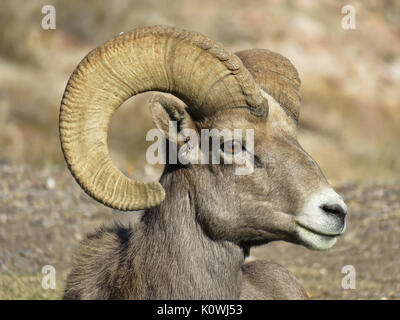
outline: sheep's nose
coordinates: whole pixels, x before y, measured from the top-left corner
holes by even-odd
[[[347,213],[347,208],[341,204],[339,203],[333,203],[328,204],[324,204],[320,207],[325,213],[333,215],[339,217],[340,219],[344,219]]]
[[[331,188],[326,188],[311,195],[299,213],[296,220],[299,225],[304,227],[321,235],[337,236],[343,234],[346,228],[346,224],[345,217],[347,213],[347,206],[341,197]]]

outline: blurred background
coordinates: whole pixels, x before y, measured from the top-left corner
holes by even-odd
[[[74,247],[87,232],[116,214],[91,200],[76,186],[67,169],[60,148],[58,134],[59,105],[69,76],[79,62],[90,50],[123,31],[146,25],[165,24],[199,32],[222,43],[231,52],[251,48],[266,48],[286,56],[298,69],[302,82],[302,108],[298,140],[319,164],[329,181],[342,192],[350,207],[348,232],[330,252],[316,253],[294,245],[278,243],[256,249],[251,255],[276,261],[288,267],[300,279],[312,298],[366,298],[387,299],[400,297],[400,277],[398,236],[400,229],[400,52],[400,1],[312,1],[244,0],[160,1],[156,0],[80,1],[44,1],[2,0],[0,7],[0,298],[60,298],[65,277],[70,267],[70,261]],[[146,131],[153,127],[147,105],[148,93],[128,100],[114,116],[110,133],[111,155],[123,171],[141,178],[156,178],[161,168],[146,165],[144,156]],[[43,290],[40,285],[42,265],[52,264],[60,270],[56,290]],[[350,291],[341,289],[341,267],[351,263],[359,273],[359,288]],[[352,4],[356,10],[356,30],[342,29],[342,6]],[[53,5],[56,10],[56,30],[43,30],[41,22],[44,15],[41,11],[44,5]]]

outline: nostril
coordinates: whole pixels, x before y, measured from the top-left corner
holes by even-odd
[[[325,211],[327,213],[335,215],[341,218],[343,218],[346,216],[347,212],[345,208],[339,204],[326,204],[322,206],[321,205],[321,209]]]

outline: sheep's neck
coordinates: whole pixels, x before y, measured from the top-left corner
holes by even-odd
[[[203,232],[201,227],[196,221],[196,213],[189,194],[189,185],[183,176],[185,174],[179,170],[162,175],[161,183],[167,191],[165,200],[161,205],[146,212],[143,219],[145,227],[145,237],[152,241],[146,241],[142,248],[143,266],[147,272],[142,280],[147,284],[143,298],[174,299],[234,299],[239,297],[241,288],[242,276],[241,267],[244,261],[244,253],[240,247],[230,242],[221,241],[216,242],[207,237]]]

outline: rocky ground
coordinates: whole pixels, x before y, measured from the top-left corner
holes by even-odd
[[[0,299],[26,298],[31,299],[60,298],[65,278],[70,266],[73,249],[86,233],[102,223],[122,214],[104,207],[88,197],[76,184],[66,168],[54,169],[33,170],[26,167],[0,164]],[[400,299],[400,183],[382,183],[369,182],[361,184],[347,183],[336,188],[345,199],[349,207],[348,226],[347,231],[334,248],[326,252],[314,252],[299,246],[280,242],[257,248],[252,251],[252,258],[263,258],[278,262],[290,269],[303,284],[312,298],[321,299]],[[57,290],[43,290],[41,286],[42,275],[41,270],[44,265],[53,265],[57,272]],[[341,272],[344,265],[353,265],[356,271],[356,290],[343,290],[341,284],[344,276]]]

